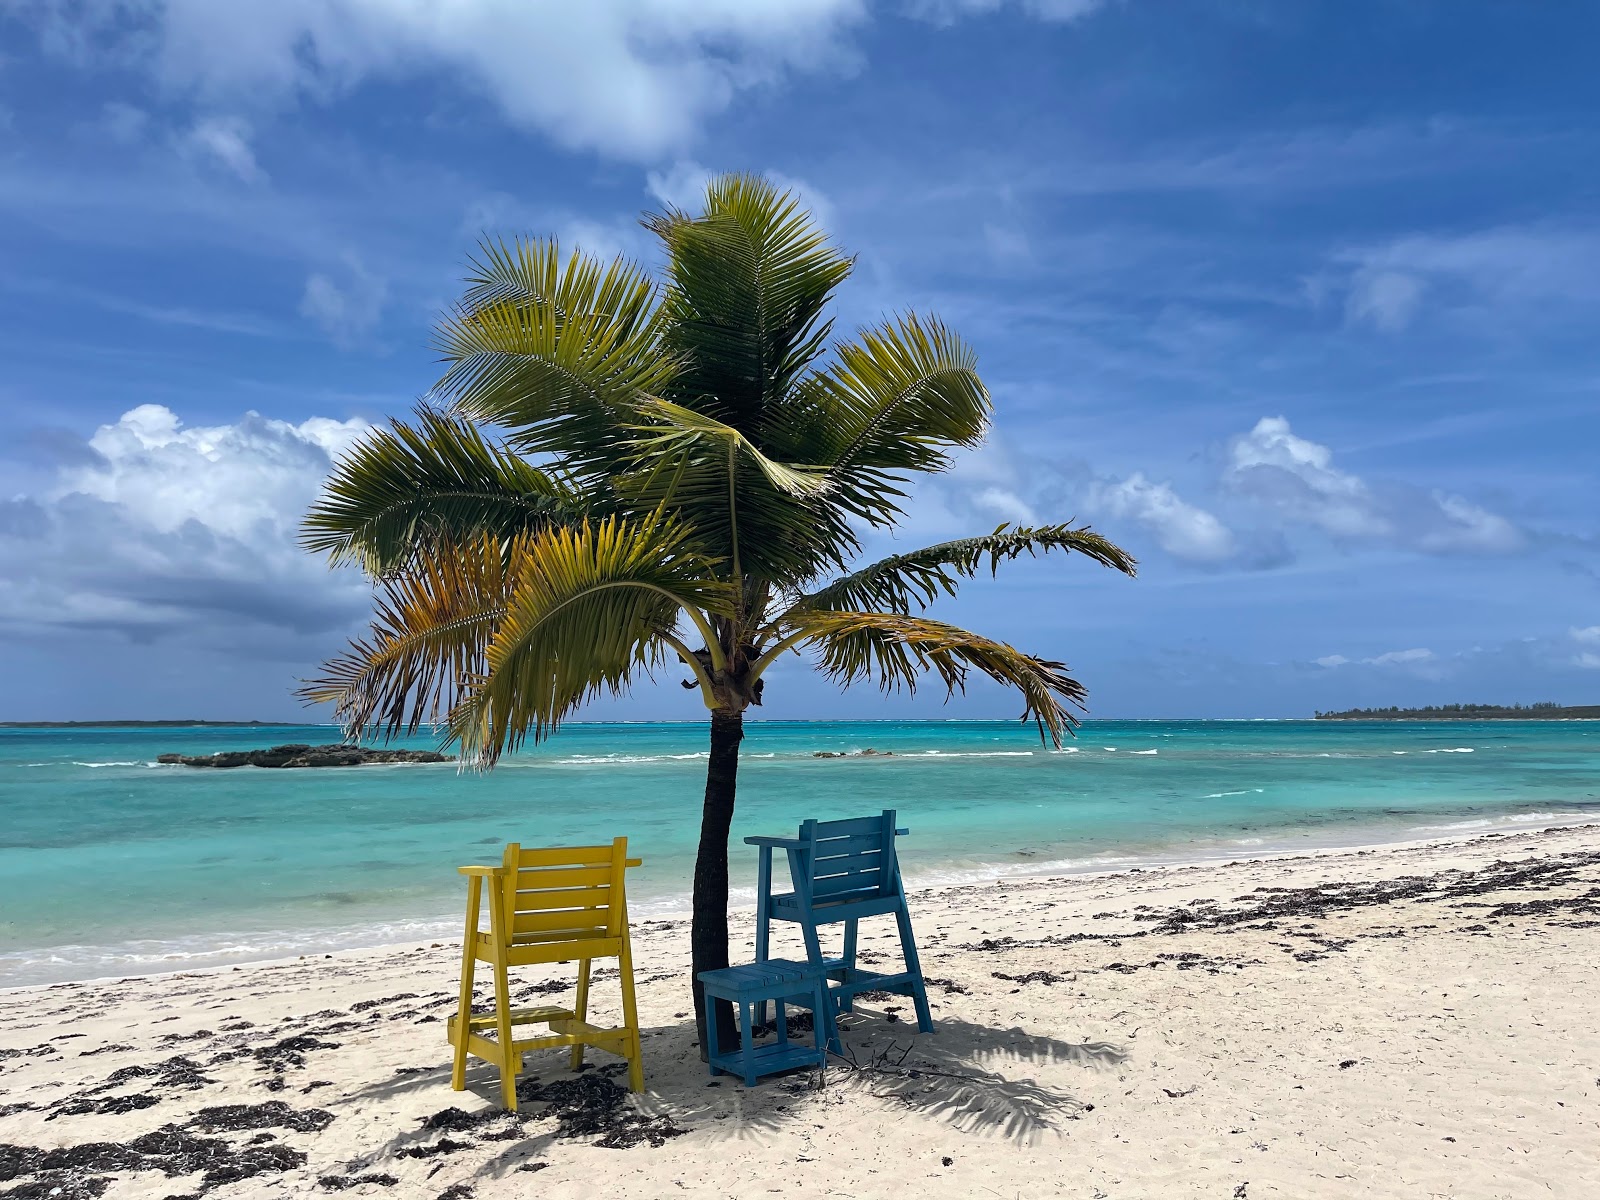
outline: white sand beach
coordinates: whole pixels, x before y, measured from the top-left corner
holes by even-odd
[[[912,902],[938,1033],[916,1036],[905,1000],[864,1001],[843,1032],[851,1060],[744,1089],[734,1078],[708,1079],[692,1045],[686,922],[647,922],[635,928],[648,1093],[623,1099],[606,1055],[575,1077],[558,1051],[530,1060],[522,1114],[501,1115],[492,1068],[475,1062],[468,1092],[451,1092],[443,1019],[453,1006],[458,961],[454,944],[391,948],[208,972],[20,989],[0,993],[0,1197],[379,1196],[395,1198],[816,1196],[1195,1197],[1579,1198],[1600,1195],[1600,827],[1589,826],[1396,848],[918,892]],[[888,927],[863,942],[868,953],[893,947]],[[604,1017],[615,983],[602,973],[596,1004]],[[543,991],[550,972],[523,976],[523,992]]]

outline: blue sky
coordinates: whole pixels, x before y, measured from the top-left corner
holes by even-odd
[[[583,6],[387,0],[0,0],[0,403],[8,435],[0,446],[0,718],[294,717],[293,685],[363,622],[364,587],[294,550],[293,526],[331,461],[370,422],[407,411],[436,375],[427,334],[482,232],[553,234],[605,253],[649,254],[638,211],[691,199],[709,171],[758,169],[799,190],[859,262],[840,299],[841,328],[906,308],[940,313],[973,343],[998,407],[992,443],[919,492],[900,549],[1010,520],[1085,519],[1138,553],[1143,571],[1133,582],[1068,559],[1015,566],[934,612],[1072,665],[1102,716],[1290,716],[1354,704],[1600,699],[1600,529],[1597,524],[1600,85],[1589,61],[1600,27],[1594,6],[1453,0],[1011,0],[592,0]],[[771,683],[767,716],[1012,715],[1013,699],[983,687],[945,711],[934,693],[886,702],[867,690],[842,699],[793,665]],[[694,698],[667,680],[593,714],[695,719]]]

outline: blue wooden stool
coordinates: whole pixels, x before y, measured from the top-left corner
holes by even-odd
[[[827,1006],[830,1002],[822,975],[810,964],[774,958],[765,962],[703,972],[698,977],[703,985],[707,1008],[707,1055],[710,1074],[725,1073],[742,1076],[746,1086],[753,1086],[759,1076],[805,1066],[825,1064],[825,1031],[829,1025]],[[724,999],[734,1004],[739,1014],[742,1044],[737,1051],[723,1052],[718,1043],[716,1024],[711,1008],[712,999]],[[788,1040],[786,1003],[812,1008],[814,1045],[810,1047]],[[759,1002],[764,1010],[767,1001],[775,1001],[777,1041],[761,1046],[755,1046],[751,1007]]]

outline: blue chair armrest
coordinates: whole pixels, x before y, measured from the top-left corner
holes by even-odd
[[[910,831],[908,828],[897,828],[895,832],[897,836],[904,836],[909,835]]]
[[[799,839],[762,836],[749,836],[744,839],[745,843],[765,848],[800,848],[806,844]]]

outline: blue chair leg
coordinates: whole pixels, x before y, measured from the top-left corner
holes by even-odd
[[[836,1053],[843,1053],[837,1044],[837,1035],[829,1030],[830,1023],[822,1015],[832,1007],[827,983],[819,976],[814,982],[814,1000],[813,1043],[821,1058],[821,1065],[826,1067],[826,1057],[825,1042],[832,1042]]]
[[[921,969],[919,956],[916,948],[908,909],[902,903],[896,914],[902,945],[902,950],[907,970],[911,977],[911,995],[917,1015],[919,1032],[928,1033],[934,1032]]]
[[[845,922],[843,960],[847,971],[853,971],[856,966],[858,919],[850,919]],[[840,1011],[846,1013],[853,1012],[854,993],[841,993],[838,1006]]]
[[[751,1003],[742,1000],[739,1004],[743,1049],[742,1060],[745,1086],[754,1087],[757,1079],[754,1060],[754,1040],[752,1026]]]
[[[775,1002],[777,1035],[779,1044],[786,1044],[788,1040],[786,1009],[786,1003],[783,998],[779,998]]]
[[[709,1073],[713,1078],[721,1072],[717,1062],[720,1051],[717,1030],[717,1025],[714,1006],[715,1000],[708,989],[705,993],[705,1002],[707,1017],[705,1034]]]

